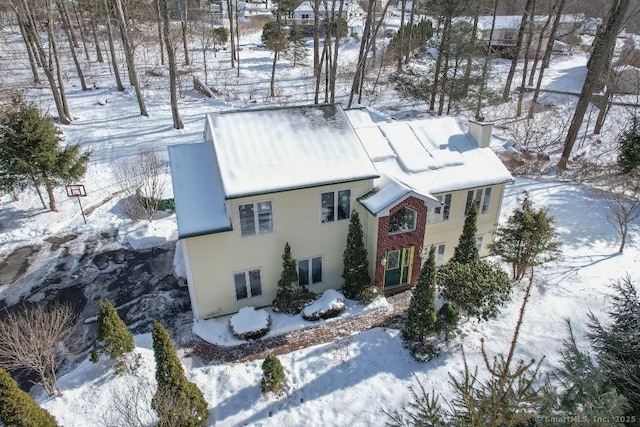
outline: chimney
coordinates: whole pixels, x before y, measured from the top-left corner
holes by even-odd
[[[493,124],[481,120],[477,120],[469,119],[468,126],[468,132],[470,135],[476,142],[480,148],[488,147],[490,145],[492,133]]]

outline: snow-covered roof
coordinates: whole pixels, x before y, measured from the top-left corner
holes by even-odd
[[[381,177],[374,181],[374,190],[358,200],[374,215],[385,215],[390,207],[402,199],[412,195],[422,199],[429,205],[440,205],[434,195],[441,193],[508,182],[513,179],[508,170],[489,147],[480,148],[473,138],[462,130],[454,118],[446,117],[408,121],[380,121],[379,117],[375,116],[367,121],[368,110],[361,108],[346,111]]]
[[[202,142],[203,143],[183,144],[174,145],[168,147],[172,178],[179,238],[190,237],[218,232],[231,230],[231,223],[225,207],[225,199],[213,147],[210,143]]]
[[[340,6],[339,2],[334,2],[329,0],[320,2],[319,7],[319,14],[324,15],[327,13],[338,13]],[[361,14],[365,12],[358,3],[354,1],[351,2],[345,1],[342,7],[343,13],[351,15],[354,14]],[[294,13],[313,13],[315,9],[314,4],[310,1],[303,1],[299,6],[294,9]]]
[[[378,174],[353,127],[341,107],[336,104],[234,111],[208,114],[207,124],[219,167],[221,183],[226,199],[322,185],[375,178]]]
[[[522,15],[497,15],[495,18],[495,25],[494,29],[500,30],[511,29],[519,29],[522,19]],[[585,22],[586,19],[584,15],[580,14],[563,14],[560,18],[560,24],[573,24],[580,25]],[[478,16],[478,30],[488,30],[492,27],[493,16],[491,15]],[[535,15],[534,20],[536,26],[544,25],[548,18],[548,15]],[[474,18],[472,17],[467,16],[455,18],[457,22],[465,22],[472,23]]]

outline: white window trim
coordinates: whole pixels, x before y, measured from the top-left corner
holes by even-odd
[[[349,221],[351,217],[351,212],[353,208],[353,203],[352,199],[353,191],[351,188],[343,188],[339,189],[326,191],[321,191],[319,198],[319,218],[320,224],[331,224],[343,221]],[[323,222],[322,207],[322,195],[328,193],[334,193],[334,220],[330,221]],[[349,207],[347,217],[343,219],[338,219],[339,193],[343,191],[349,191]]]
[[[231,281],[233,286],[233,290],[236,301],[243,301],[248,300],[262,296],[264,294],[263,287],[263,279],[262,268],[258,267],[253,268],[249,268],[244,270],[235,271],[231,273]],[[235,276],[240,273],[244,274],[246,280],[245,284],[247,293],[247,297],[245,298],[238,299],[236,289]],[[258,270],[260,279],[260,286],[261,294],[254,296],[251,292],[251,286],[249,276],[249,272]]]
[[[408,207],[402,207],[394,213],[389,215],[389,229],[391,226],[391,217],[396,214],[400,212],[401,210],[405,209],[409,210],[414,213],[414,215],[413,228],[411,229],[395,231],[389,231],[388,234],[390,235],[394,235],[413,232],[417,229],[417,218],[418,212],[415,210]]]
[[[467,194],[465,196],[465,217],[468,212],[468,206],[471,206],[467,204],[468,198],[468,193],[473,191],[473,199],[472,203],[475,203],[476,199],[478,201],[477,212],[478,216],[488,214],[490,211],[491,201],[493,197],[493,186],[488,186],[486,187],[471,189],[467,190]],[[489,202],[485,210],[483,210],[485,196],[488,189],[490,191]]]
[[[324,261],[323,256],[319,255],[310,257],[297,259],[297,265],[299,273],[298,263],[302,261],[308,261],[309,269],[309,278],[308,276],[309,281],[307,286],[313,286],[322,284],[324,281]],[[321,267],[321,281],[313,283],[313,265],[312,263],[313,259],[320,259]]]
[[[476,246],[479,252],[480,250],[481,252],[484,242],[484,235],[477,235],[476,238]]]
[[[443,222],[448,222],[451,218],[451,206],[453,203],[453,193],[444,193],[436,196],[441,203],[440,207],[440,212],[436,214],[436,208],[429,208],[427,215],[427,224],[437,224]],[[445,201],[447,196],[451,196],[449,203],[449,213],[448,217],[444,220],[443,216],[445,205]]]
[[[248,238],[261,235],[270,234],[275,232],[274,205],[273,200],[261,200],[253,202],[238,203],[237,208],[238,227],[240,234],[241,238]],[[254,218],[254,222],[255,234],[242,234],[242,223],[240,215],[240,207],[245,205],[253,205]],[[271,205],[271,230],[267,232],[261,232],[259,226],[259,220],[258,203],[264,203],[268,201]]]

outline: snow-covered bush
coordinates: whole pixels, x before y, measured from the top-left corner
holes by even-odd
[[[422,363],[430,361],[440,356],[440,351],[437,346],[430,342],[427,343],[414,343],[411,347],[411,354],[413,358],[417,361]]]
[[[344,301],[344,296],[337,291],[332,289],[325,291],[321,297],[311,304],[304,308],[302,312],[302,316],[305,320],[316,321],[314,320],[325,319],[335,317],[347,309],[347,307]]]
[[[234,336],[241,339],[248,340],[260,338],[267,334],[271,325],[271,319],[268,313],[263,309],[256,310],[254,307],[244,307],[237,313],[230,318],[229,325]]]

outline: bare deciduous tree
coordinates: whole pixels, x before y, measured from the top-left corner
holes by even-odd
[[[167,184],[168,164],[166,160],[161,157],[158,152],[149,149],[140,151],[135,159],[119,164],[117,173],[121,178],[121,186],[125,197],[123,203],[124,214],[134,221],[144,219],[152,221],[157,211]]]
[[[113,385],[109,390],[109,404],[105,410],[100,414],[98,423],[108,427],[111,426],[134,427],[153,425],[157,419],[156,415],[151,406],[151,402],[155,392],[155,387],[148,379],[135,376],[128,376],[121,382]]]
[[[57,303],[47,310],[40,305],[25,307],[14,313],[9,313],[0,324],[0,364],[8,370],[25,370],[37,374],[41,385],[49,396],[61,394],[57,385],[56,371],[62,363],[71,342],[72,333],[76,324],[76,317],[71,306],[67,304]]]
[[[618,253],[622,253],[627,241],[629,225],[640,217],[640,184],[637,177],[630,175],[615,175],[610,177],[607,183],[607,191],[603,192],[603,201],[608,209],[606,219],[614,227],[621,240]]]

